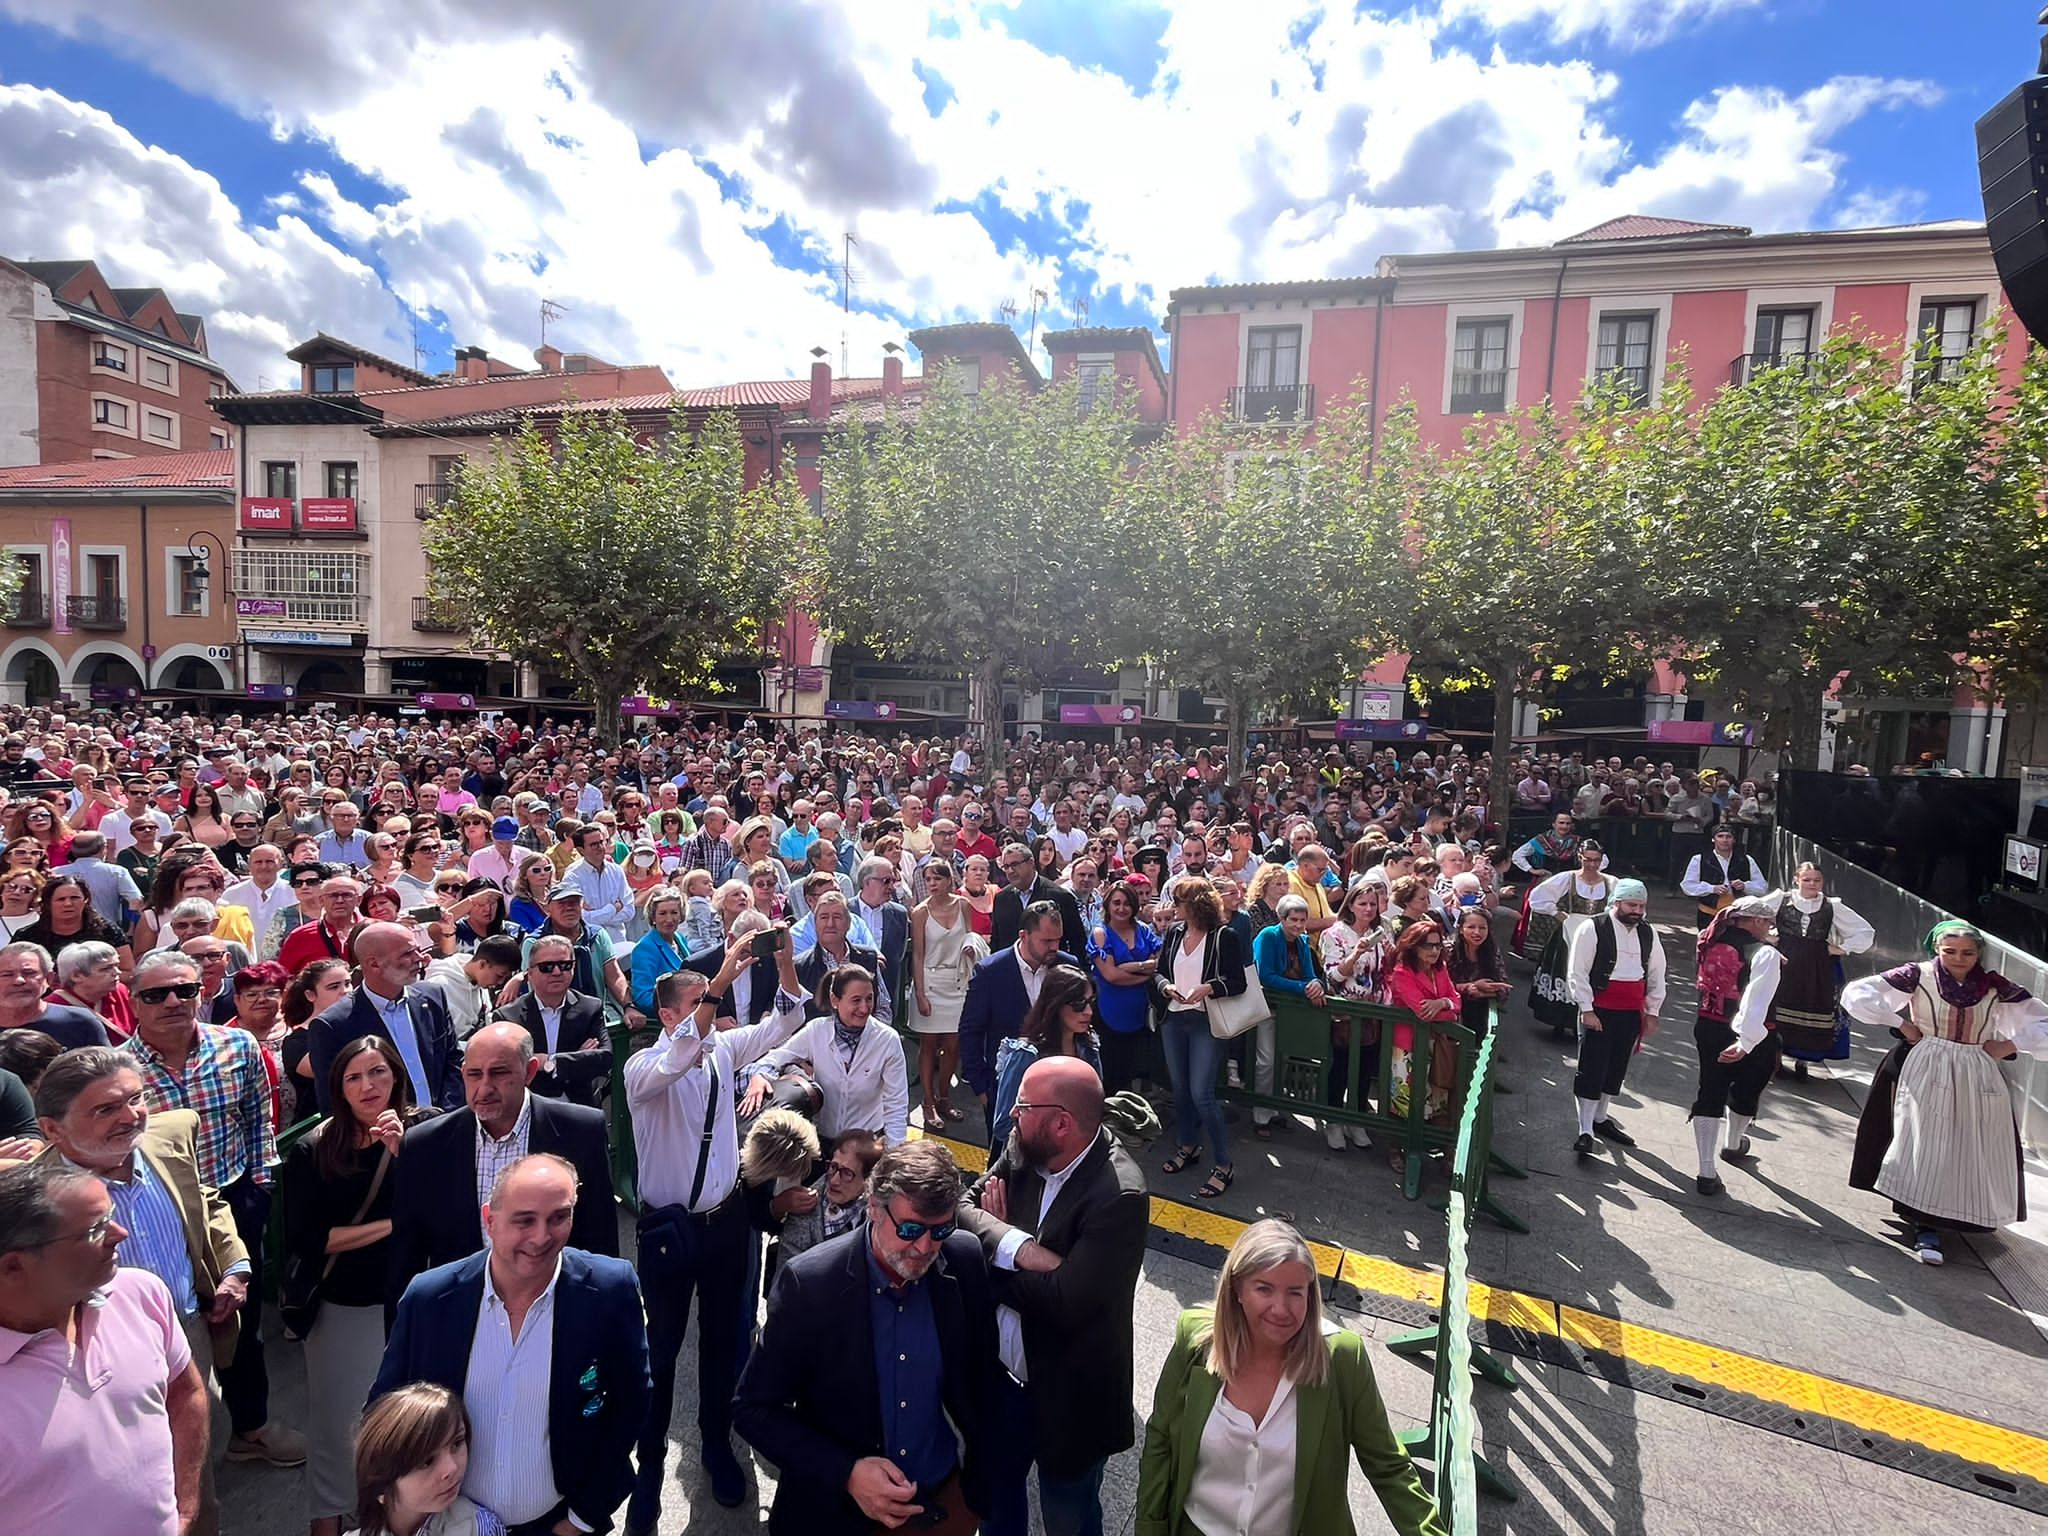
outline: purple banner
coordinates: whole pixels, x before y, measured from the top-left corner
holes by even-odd
[[[1705,746],[1720,745],[1743,747],[1754,746],[1754,729],[1742,721],[1720,721],[1665,720],[1649,722],[1645,730],[1648,741],[1672,744]]]
[[[282,599],[260,598],[237,598],[236,603],[236,617],[284,617],[287,613],[287,603]]]
[[[1142,711],[1138,706],[1109,704],[1079,705],[1061,704],[1058,722],[1063,725],[1139,725],[1142,720]]]
[[[269,683],[251,683],[246,686],[246,696],[253,699],[284,701],[294,698],[297,690],[293,685]]]
[[[827,718],[852,720],[891,721],[897,717],[897,705],[891,701],[843,700],[827,700],[824,706],[824,713]]]
[[[459,692],[421,692],[415,696],[415,703],[429,709],[452,710],[467,710],[475,708],[475,699],[472,694]]]
[[[1416,741],[1427,739],[1428,734],[1427,722],[1419,719],[1381,720],[1340,720],[1335,722],[1334,733],[1339,740]]]

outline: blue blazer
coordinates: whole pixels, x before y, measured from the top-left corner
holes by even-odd
[[[404,999],[413,1024],[424,1071],[432,1091],[431,1106],[446,1110],[460,1109],[466,1103],[461,1076],[461,1053],[444,999],[436,987],[416,985],[407,987]],[[383,1018],[358,985],[349,995],[313,1019],[309,1026],[309,1053],[316,1096],[322,1114],[332,1110],[327,1098],[329,1067],[342,1046],[363,1036],[384,1034]]]
[[[972,973],[962,1008],[960,1038],[962,1070],[974,1092],[986,1099],[994,1094],[997,1082],[996,1061],[1002,1040],[1018,1033],[1031,1004],[1011,945],[988,956]],[[1086,969],[1074,955],[1063,950],[1056,953],[1051,963]]]
[[[598,1532],[610,1529],[610,1516],[632,1492],[632,1452],[652,1397],[643,1306],[635,1273],[627,1262],[570,1248],[564,1250],[555,1293],[549,1407],[549,1433],[554,1482],[573,1512]],[[415,1277],[402,1296],[369,1401],[411,1382],[435,1382],[460,1396],[465,1388],[470,1349],[483,1296],[486,1252]]]

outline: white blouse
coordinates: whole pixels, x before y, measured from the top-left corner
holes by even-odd
[[[1220,1390],[1204,1429],[1183,1515],[1205,1536],[1286,1536],[1292,1522],[1296,1457],[1297,1403],[1291,1379],[1283,1375],[1262,1422],[1255,1422]]]
[[[809,1022],[780,1048],[768,1054],[754,1070],[774,1075],[793,1062],[806,1062],[824,1098],[817,1119],[819,1134],[827,1144],[844,1131],[856,1129],[882,1130],[891,1146],[907,1138],[908,1081],[901,1039],[887,1024],[872,1019],[863,1030],[850,1063],[835,1038],[833,1017],[829,1013]]]
[[[1202,983],[1202,974],[1206,948],[1206,940],[1197,944],[1191,953],[1186,948],[1183,940],[1176,942],[1170,969],[1174,988],[1184,994],[1192,991]],[[1183,1006],[1175,1002],[1174,1009]]]

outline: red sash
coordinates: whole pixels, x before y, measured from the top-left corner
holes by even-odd
[[[1643,977],[1630,980],[1611,979],[1593,998],[1595,1009],[1642,1012],[1646,999],[1646,982]]]

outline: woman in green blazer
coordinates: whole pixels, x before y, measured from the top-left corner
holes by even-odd
[[[1137,1536],[1356,1536],[1347,1500],[1348,1448],[1370,1481],[1394,1530],[1404,1536],[1446,1536],[1437,1510],[1389,1425],[1361,1337],[1324,1324],[1316,1271],[1304,1240],[1287,1222],[1268,1219],[1251,1226],[1238,1239],[1221,1269],[1214,1306],[1184,1311],[1154,1395],[1143,1448],[1137,1504]]]

